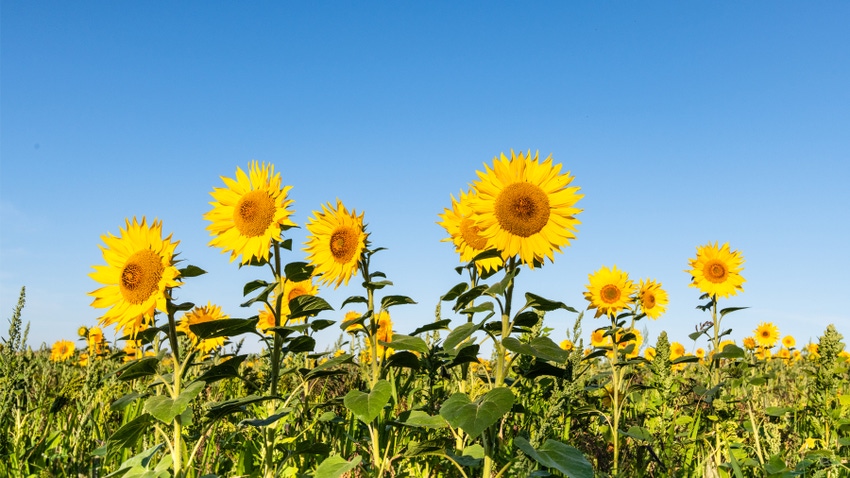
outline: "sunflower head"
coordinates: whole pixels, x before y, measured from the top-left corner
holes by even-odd
[[[468,192],[461,191],[458,200],[452,196],[452,209],[446,209],[438,216],[443,220],[439,223],[450,235],[442,241],[453,243],[462,263],[469,263],[478,255],[487,250],[488,243],[486,238],[482,236],[478,226],[475,222],[471,202],[476,198],[475,190]],[[498,270],[504,263],[502,257],[491,257],[476,261],[475,265],[479,273]]]
[[[305,317],[289,318],[291,312],[289,302],[297,297],[304,295],[309,295],[314,296],[318,294],[318,288],[313,282],[313,276],[303,281],[295,281],[282,277],[282,287],[279,283],[275,289],[274,293],[270,298],[271,304],[276,304],[278,295],[281,297],[280,310],[280,326],[293,325],[304,322]],[[266,306],[259,314],[259,320],[257,326],[260,330],[268,334],[271,334],[270,328],[275,326],[275,317],[273,311]]]
[[[684,347],[681,343],[677,342],[672,342],[670,345],[670,360],[674,360],[685,355],[686,352]]]
[[[221,177],[226,187],[215,188],[211,194],[214,200],[211,204],[213,208],[203,216],[212,223],[207,226],[213,238],[208,245],[221,248],[223,253],[230,252],[230,261],[241,255],[241,264],[247,264],[253,261],[263,262],[268,261],[272,242],[280,239],[281,228],[297,226],[289,219],[293,212],[290,208],[294,201],[287,198],[291,186],[282,186],[280,173],[275,173],[273,164],[260,163],[255,160],[250,163],[248,173],[237,167],[235,179]]]
[[[591,335],[591,346],[596,347],[611,346],[612,342],[610,335],[605,335],[606,330],[608,329],[602,328],[593,331]]]
[[[177,331],[183,332],[188,336],[192,343],[202,354],[206,354],[216,348],[224,345],[226,337],[219,337],[202,339],[189,329],[191,325],[228,318],[228,316],[223,314],[219,306],[208,303],[208,306],[197,307],[186,313],[182,319],[176,327]]]
[[[478,234],[487,240],[486,249],[495,249],[500,251],[504,260],[518,256],[521,262],[532,268],[537,264],[542,264],[545,258],[554,261],[554,252],[560,252],[575,236],[576,227],[580,223],[574,216],[582,211],[574,206],[582,197],[578,187],[567,187],[574,179],[569,173],[560,174],[561,164],[553,165],[551,155],[541,163],[536,152],[532,158],[531,152],[517,155],[512,151],[510,160],[503,154],[498,158],[494,158],[493,169],[485,164],[485,171],[477,173],[479,178],[473,185],[475,196],[470,199],[474,223],[478,230]]]
[[[597,309],[595,317],[603,315],[615,315],[622,310],[632,305],[635,288],[634,283],[628,278],[628,274],[619,270],[614,265],[612,269],[604,266],[596,272],[589,275],[588,291],[583,294],[590,303],[587,309]]]
[[[713,297],[730,297],[743,290],[742,284],[746,281],[740,274],[744,260],[739,251],[731,251],[727,242],[720,246],[715,242],[697,248],[696,258],[689,261],[692,269],[688,270],[692,277],[691,287],[698,287],[700,291]]]
[[[76,349],[75,345],[72,341],[64,340],[59,340],[53,344],[49,359],[54,362],[60,362],[65,361],[75,354]]]
[[[334,284],[335,289],[342,284],[348,284],[349,280],[356,274],[361,257],[367,245],[367,235],[363,222],[363,212],[358,216],[354,210],[349,213],[341,201],[338,199],[335,207],[330,204],[322,205],[322,212],[314,212],[314,216],[310,218],[306,227],[309,233],[305,247],[309,261],[314,268],[314,274],[319,276],[319,282],[327,285]]]
[[[643,312],[651,319],[655,320],[663,314],[669,301],[667,292],[661,288],[661,283],[650,279],[647,280],[641,279],[639,283],[637,298]]]
[[[564,339],[559,345],[562,350],[568,351],[568,352],[573,350],[574,349],[574,345],[572,341],[568,339]]]
[[[104,286],[88,294],[94,297],[91,306],[108,309],[99,320],[102,325],[106,326],[115,324],[116,328],[125,330],[140,322],[151,319],[156,310],[167,312],[166,290],[181,285],[178,269],[174,266],[174,252],[179,241],[171,242],[171,236],[162,239],[162,223],[156,220],[148,227],[144,216],[140,224],[136,219],[126,221],[126,228],[122,228],[118,237],[108,234],[101,237],[106,246],[100,246],[106,265],[95,265],[90,277]]]
[[[779,330],[773,323],[767,322],[761,322],[754,331],[754,338],[758,345],[764,348],[774,347],[779,339]]]
[[[794,348],[796,344],[795,338],[794,337],[790,335],[786,335],[786,336],[782,338],[782,344],[785,348],[790,349]]]

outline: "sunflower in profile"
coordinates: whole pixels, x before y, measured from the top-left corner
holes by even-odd
[[[322,205],[322,212],[314,211],[314,217],[310,218],[306,226],[309,233],[304,249],[308,254],[308,260],[314,267],[314,274],[318,275],[320,283],[327,285],[334,284],[335,289],[343,283],[347,285],[349,281],[357,272],[359,261],[365,249],[368,235],[364,229],[362,212],[359,217],[353,209],[350,214],[339,199],[335,207],[330,204]]]
[[[230,318],[221,312],[221,308],[208,302],[208,306],[196,307],[190,311],[185,313],[176,328],[177,331],[185,333],[191,341],[194,347],[203,354],[208,354],[211,350],[224,345],[226,337],[219,337],[202,339],[190,330],[190,326],[211,321]]]
[[[181,285],[178,269],[174,266],[174,252],[179,241],[171,242],[171,235],[162,239],[162,223],[156,220],[148,227],[144,216],[140,224],[134,217],[132,222],[126,220],[126,228],[122,228],[119,237],[108,234],[101,237],[107,247],[100,246],[106,265],[95,265],[90,277],[105,286],[89,293],[94,299],[91,306],[108,309],[99,320],[102,326],[116,325],[116,329],[133,330],[136,324],[151,320],[156,309],[167,313],[167,290]]]
[[[674,360],[681,357],[685,355],[685,348],[681,343],[677,342],[672,342],[670,345],[670,360]]]
[[[590,303],[587,309],[597,309],[595,317],[603,315],[615,315],[632,304],[632,297],[635,291],[634,283],[628,278],[628,274],[619,270],[614,266],[611,270],[604,266],[596,272],[589,275],[588,291],[583,294]]]
[[[748,336],[743,339],[743,343],[744,347],[748,350],[752,350],[756,348],[756,341],[754,337]]]
[[[478,172],[479,180],[474,183],[473,188],[477,195],[470,201],[479,234],[487,239],[487,248],[500,250],[504,260],[518,255],[521,262],[532,268],[537,264],[542,264],[547,256],[553,262],[555,250],[559,252],[575,237],[576,226],[580,223],[574,216],[582,211],[574,206],[582,197],[578,187],[567,187],[575,179],[568,173],[560,174],[561,164],[553,165],[550,155],[540,164],[537,152],[532,159],[531,153],[517,155],[511,150],[511,159],[502,154],[500,158],[494,158],[493,169],[485,164],[485,172]]]
[[[641,306],[641,310],[651,319],[655,320],[663,314],[669,301],[667,292],[662,288],[660,283],[650,279],[647,280],[641,279],[639,283],[637,298]]]
[[[73,356],[76,350],[75,344],[71,341],[65,340],[59,340],[53,344],[49,360],[55,362],[62,362]]]
[[[304,281],[297,282],[283,278],[283,285],[280,315],[281,319],[281,326],[298,324],[304,322],[305,317],[298,317],[294,319],[288,318],[291,313],[289,302],[297,297],[304,295],[309,295],[314,296],[318,294],[318,288],[313,282],[312,277]],[[258,328],[268,334],[268,329],[275,326],[275,320],[274,313],[266,306],[259,314]],[[270,303],[275,304],[277,299],[277,295],[281,294],[281,286],[277,285],[275,292],[270,298]]]
[[[743,289],[742,284],[746,281],[740,274],[744,260],[739,251],[731,251],[727,242],[718,248],[717,242],[697,248],[696,258],[689,261],[691,268],[688,272],[692,275],[691,287],[697,287],[700,291],[713,297],[729,297],[735,295]]]
[[[591,335],[591,346],[596,347],[610,346],[612,342],[610,336],[605,336],[606,329],[602,328],[593,331]]]
[[[290,219],[293,211],[289,208],[294,201],[289,199],[287,195],[292,186],[282,186],[280,173],[274,173],[274,165],[252,161],[247,174],[241,169],[237,167],[235,179],[221,177],[227,187],[215,188],[210,195],[216,200],[210,203],[214,208],[203,216],[212,223],[206,227],[214,237],[208,245],[221,248],[223,252],[231,252],[230,261],[241,255],[241,264],[247,264],[253,260],[268,261],[272,240],[279,240],[282,226],[296,226]]]
[[[649,347],[644,350],[644,356],[647,360],[652,361],[655,357],[657,354],[656,349],[653,347]]]
[[[459,200],[452,197],[452,210],[446,209],[438,216],[443,220],[437,223],[446,230],[450,236],[441,241],[453,243],[462,263],[468,263],[477,255],[487,250],[487,239],[481,233],[473,218],[474,214],[470,202],[476,198],[475,191],[466,192],[460,191]],[[491,257],[476,261],[476,267],[479,272],[486,271],[495,271],[505,263],[501,257]]]
[[[392,341],[393,331],[393,324],[389,312],[385,310],[381,310],[376,314],[376,318],[378,325],[377,331],[375,337],[376,341],[381,342],[389,343]],[[377,345],[377,353],[379,358],[384,356],[393,354],[393,349],[387,348],[379,343]]]
[[[754,331],[754,337],[759,346],[766,348],[774,347],[779,339],[779,330],[772,322],[761,322]]]

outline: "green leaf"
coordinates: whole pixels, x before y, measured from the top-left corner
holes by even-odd
[[[118,410],[122,410],[135,401],[135,400],[144,396],[142,393],[136,392],[131,392],[117,399],[110,404],[110,410],[116,411]]]
[[[247,307],[257,302],[266,302],[270,293],[275,289],[276,285],[275,283],[267,283],[264,281],[257,280],[246,284],[243,290],[245,296],[252,291],[261,287],[263,288],[257,296],[241,304],[241,307]]]
[[[210,384],[223,379],[239,377],[239,367],[247,357],[247,355],[240,355],[238,356],[230,357],[229,359],[213,366],[204,372],[196,381],[201,381]]]
[[[240,421],[239,424],[240,426],[244,425],[256,427],[265,427],[270,425],[292,412],[292,408],[285,408],[279,412],[264,419],[245,419]]]
[[[457,311],[466,308],[467,304],[471,303],[477,298],[481,296],[487,289],[487,285],[479,285],[465,292],[458,297],[454,306],[452,310]]]
[[[324,329],[336,323],[337,322],[333,320],[323,319],[317,319],[310,322],[310,328],[315,331],[319,331]]]
[[[525,438],[519,436],[514,439],[514,445],[536,461],[545,467],[559,471],[569,478],[593,478],[594,474],[591,465],[580,451],[575,448],[555,440],[547,439],[539,449],[534,449],[531,445]]]
[[[267,396],[263,397],[254,395],[248,395],[248,396],[241,398],[207,404],[208,408],[206,415],[210,420],[215,420],[227,415],[237,412],[244,411],[245,406],[250,404],[275,399],[280,399],[280,397],[272,396]]]
[[[462,282],[456,285],[445,294],[441,297],[441,301],[449,301],[453,300],[457,298],[468,289],[468,283]]]
[[[117,470],[105,476],[104,478],[109,478],[121,476],[125,477],[138,476],[148,476],[152,477],[159,476],[148,471],[150,462],[159,450],[165,446],[165,443],[160,443],[126,460],[118,466]],[[171,463],[169,454],[165,454],[169,456],[168,462]]]
[[[790,412],[794,411],[794,407],[766,407],[765,414],[769,416],[780,417]]]
[[[159,361],[159,357],[145,357],[141,359],[129,362],[125,365],[119,368],[115,373],[118,378],[123,381],[128,381],[136,378],[148,376],[156,374]]]
[[[420,367],[420,360],[416,355],[408,351],[397,351],[388,357],[387,360],[386,365],[390,367],[409,368],[417,371]]]
[[[316,343],[315,339],[312,337],[303,335],[301,336],[295,337],[283,348],[284,352],[296,353],[305,352],[311,352],[314,350]]]
[[[284,266],[284,274],[287,280],[294,282],[301,282],[309,280],[312,275],[314,267],[305,262],[292,262]]]
[[[690,333],[688,336],[690,340],[695,341],[704,333],[700,331],[698,331],[696,332]]]
[[[368,394],[358,390],[352,390],[344,397],[343,402],[346,408],[350,410],[357,418],[367,424],[371,423],[378,415],[386,404],[388,403],[392,393],[392,387],[390,383],[385,380],[379,380]]]
[[[514,352],[539,358],[545,360],[560,363],[565,363],[570,353],[562,349],[548,337],[544,336],[535,338],[526,344],[513,337],[507,337],[502,340],[503,345],[509,350]]]
[[[188,265],[187,267],[179,269],[180,276],[183,278],[196,277],[202,275],[206,273],[206,271],[196,266],[192,265]]]
[[[726,315],[733,312],[740,310],[744,310],[750,307],[728,307],[730,308],[725,308],[720,311],[720,317],[722,318]]]
[[[769,475],[781,473],[788,470],[788,467],[779,454],[775,454],[770,457],[769,462],[764,465],[764,471]]]
[[[645,428],[636,426],[631,426],[628,431],[621,431],[619,432],[625,435],[642,441],[651,441],[653,437],[649,431]]]
[[[358,466],[362,458],[358,454],[350,462],[337,455],[333,455],[322,461],[317,468],[313,476],[315,478],[338,478],[347,472]]]
[[[475,332],[480,329],[484,322],[477,324],[471,322],[467,322],[457,327],[450,332],[443,343],[444,350],[449,351],[454,350],[458,345],[469,337]]]
[[[448,329],[448,324],[452,321],[449,319],[445,319],[443,320],[439,320],[416,329],[408,335],[414,336],[418,335],[422,333],[431,331],[435,330],[439,330]]]
[[[530,328],[537,324],[541,319],[540,315],[536,312],[532,310],[528,310],[516,315],[512,324],[516,327],[526,327]]]
[[[385,346],[389,346],[396,350],[409,350],[418,352],[424,354],[428,354],[429,348],[425,341],[419,337],[417,337],[399,334],[393,334],[391,343],[384,343]]]
[[[109,446],[113,445],[119,448],[128,448],[134,446],[140,437],[148,431],[153,421],[153,417],[149,413],[144,413],[123,425],[108,438]]]
[[[344,354],[337,357],[332,358],[308,371],[304,376],[307,379],[313,378],[322,373],[329,370],[334,367],[344,364],[353,362],[353,355],[349,354]]]
[[[527,301],[525,307],[527,308],[531,308],[542,311],[552,311],[562,309],[572,312],[577,313],[579,312],[573,308],[568,306],[561,302],[549,300],[531,293],[526,293],[525,296]]]
[[[233,337],[247,333],[256,333],[258,318],[243,319],[234,318],[232,319],[221,319],[193,324],[189,326],[190,330],[201,339],[207,339],[221,337]]]
[[[514,394],[508,387],[497,387],[473,402],[465,393],[456,393],[444,402],[440,410],[440,415],[453,426],[461,428],[473,439],[477,437],[487,428],[495,423],[512,409],[514,402]]]
[[[742,359],[746,357],[746,354],[744,350],[736,345],[732,344],[729,344],[724,347],[722,351],[718,353],[713,355],[713,359]]]
[[[518,274],[519,269],[515,268],[510,272],[506,273],[504,278],[498,282],[492,285],[486,289],[484,293],[493,297],[498,296],[503,296],[508,286],[511,282],[514,277]]]
[[[361,296],[351,296],[344,300],[340,307],[343,308],[348,304],[351,303],[368,303],[368,301],[365,297]]]
[[[492,312],[488,315],[493,315],[493,311],[494,307],[492,302],[484,302],[484,303],[471,307],[462,309],[457,313],[464,314],[473,314],[483,312]]]
[[[206,384],[201,381],[195,381],[188,386],[180,393],[176,399],[164,396],[154,396],[150,397],[145,401],[144,410],[161,422],[169,424],[173,421],[175,417],[183,413],[187,408],[191,400],[194,398],[205,388]]]
[[[296,318],[315,315],[323,311],[334,310],[325,300],[317,296],[307,295],[301,295],[289,301],[290,313],[290,320]]]
[[[409,410],[400,415],[398,422],[406,426],[435,429],[440,428],[445,428],[447,425],[446,420],[442,417],[438,415],[432,416],[421,410]]]
[[[415,304],[417,303],[410,298],[405,296],[397,295],[384,296],[381,302],[381,308],[385,310],[391,307],[396,305],[411,304]]]

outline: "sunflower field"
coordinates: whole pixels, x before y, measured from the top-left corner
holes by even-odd
[[[612,264],[590,273],[580,309],[530,292],[515,295],[515,287],[576,240],[582,194],[562,165],[533,153],[497,156],[438,218],[460,259],[460,282],[438,298],[433,320],[412,330],[395,330],[390,314],[414,300],[391,292],[393,283],[380,269],[382,248],[366,229],[364,215],[336,200],[320,206],[303,226],[309,236],[301,249],[286,234],[293,227],[290,190],[272,164],[253,162],[212,190],[212,208],[205,214],[211,241],[236,266],[253,270],[257,278],[243,285],[244,308],[257,311],[249,318],[230,317],[212,299],[200,304],[176,300],[181,286],[206,272],[178,258],[178,244],[160,221],[134,218],[101,238],[103,264],[93,265],[92,305],[99,316],[97,324],[80,326],[76,340],[59,340],[51,349],[31,350],[22,318],[26,295],[23,288],[0,351],[0,476],[137,477],[610,477],[850,477],[850,362],[842,334],[832,325],[807,345],[781,334],[775,324],[763,323],[739,344],[732,340],[727,317],[742,310],[723,303],[744,291],[743,253],[717,241],[698,246],[692,259],[682,258],[705,321],[689,337],[669,337],[663,331],[653,343],[644,340],[640,322],[661,318],[670,300],[661,283],[645,277],[636,281]],[[553,340],[545,315],[560,310],[575,315],[568,341]],[[342,338],[330,348],[317,346],[316,332],[336,326]],[[334,307],[321,297],[321,288],[350,289],[352,295]],[[259,337],[261,353],[243,353],[244,339]],[[699,340],[708,345],[689,354],[683,344]],[[118,339],[107,341],[105,331],[114,331]]]

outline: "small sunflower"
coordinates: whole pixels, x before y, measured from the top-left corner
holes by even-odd
[[[318,287],[313,284],[313,279],[312,277],[304,281],[297,282],[283,278],[283,287],[280,316],[281,318],[281,326],[298,324],[304,322],[305,317],[298,317],[294,319],[288,318],[291,313],[289,302],[295,298],[304,295],[310,295],[314,296],[318,294]],[[274,326],[274,313],[267,307],[264,308],[259,314],[258,328],[262,331],[268,333],[268,329]],[[276,288],[275,294],[270,297],[270,302],[275,305],[277,294],[280,294],[280,284]]]
[[[452,195],[452,210],[444,209],[444,213],[438,216],[443,220],[439,224],[449,233],[449,237],[442,240],[444,242],[453,242],[456,251],[459,255],[461,263],[468,263],[479,254],[487,250],[487,239],[481,233],[473,218],[474,214],[471,205],[476,196],[475,191],[465,192],[461,190],[458,201]],[[479,272],[496,270],[504,264],[502,257],[493,257],[476,261],[476,267]]]
[[[588,291],[583,294],[590,303],[587,309],[597,309],[595,317],[603,315],[614,315],[632,304],[632,296],[636,290],[632,281],[628,279],[628,274],[619,270],[614,266],[611,270],[604,266],[596,272],[589,275]]]
[[[605,335],[606,329],[602,329],[598,329],[593,331],[591,335],[591,345],[594,347],[611,346],[611,337]]]
[[[655,348],[653,347],[647,347],[644,352],[644,356],[647,360],[652,361],[655,357],[657,353]]]
[[[469,202],[475,214],[474,219],[480,235],[487,238],[488,248],[501,251],[503,260],[519,255],[521,262],[532,268],[537,264],[542,264],[547,257],[554,262],[554,251],[560,252],[575,236],[576,227],[580,222],[574,217],[582,211],[574,206],[584,196],[578,193],[579,187],[567,187],[574,179],[569,172],[560,175],[561,164],[552,165],[551,155],[540,164],[537,152],[532,159],[531,153],[517,155],[511,150],[511,159],[502,154],[500,158],[494,158],[493,169],[485,164],[485,172],[477,172],[479,179],[473,186],[477,196]]]
[[[574,346],[573,342],[567,339],[564,339],[559,345],[562,350],[568,351],[568,352],[573,350]]]
[[[743,344],[746,349],[751,350],[755,349],[756,346],[756,342],[754,337],[748,336],[743,339]]]
[[[782,338],[782,345],[789,350],[795,347],[796,343],[795,339],[794,337],[790,335],[786,335],[786,336]]]
[[[216,348],[224,345],[226,337],[218,337],[206,339],[200,339],[196,334],[191,331],[190,326],[191,325],[217,320],[230,318],[223,314],[219,306],[208,303],[208,306],[196,307],[190,311],[185,313],[182,319],[176,327],[177,331],[185,333],[200,352],[206,354]]]
[[[335,288],[342,284],[347,285],[349,281],[357,272],[359,261],[366,246],[367,238],[363,223],[363,212],[358,216],[353,209],[350,214],[338,199],[335,209],[330,203],[322,206],[322,213],[314,212],[314,217],[310,218],[306,227],[309,233],[305,249],[309,253],[308,260],[314,267],[314,273],[318,275],[320,283],[328,285],[335,283]]]
[[[650,279],[646,280],[640,279],[637,298],[641,306],[641,310],[651,319],[655,320],[663,314],[669,301],[667,292],[661,288],[661,283]]]
[[[231,252],[230,261],[241,255],[241,263],[246,264],[255,259],[263,261],[268,261],[272,241],[279,239],[282,226],[296,226],[290,219],[293,212],[290,208],[294,201],[289,199],[287,195],[292,186],[282,186],[280,173],[275,173],[273,165],[264,163],[260,164],[255,160],[250,163],[248,173],[237,167],[235,179],[220,177],[227,187],[215,188],[211,194],[215,201],[209,203],[214,207],[203,216],[212,223],[206,227],[214,237],[208,245],[222,248],[222,252]]]
[[[670,360],[674,360],[685,355],[685,348],[681,343],[677,342],[672,342],[670,345]]]
[[[761,322],[754,331],[754,337],[759,346],[766,348],[773,347],[779,339],[779,330],[773,323],[767,322]]]
[[[75,344],[71,341],[65,340],[59,340],[53,344],[49,359],[54,362],[62,362],[73,356],[76,350]]]
[[[740,274],[744,260],[739,251],[731,251],[727,242],[718,248],[717,242],[697,248],[697,257],[689,261],[691,268],[688,272],[692,275],[691,287],[698,287],[702,292],[714,297],[729,297],[735,295],[743,289],[742,284],[746,281]]]
[[[156,220],[148,227],[144,216],[140,224],[134,217],[132,222],[126,220],[126,228],[122,228],[119,237],[108,234],[101,237],[107,247],[100,246],[106,265],[95,265],[90,277],[105,286],[89,293],[94,299],[91,305],[98,308],[109,308],[99,320],[104,327],[115,324],[116,328],[125,330],[140,321],[151,320],[156,309],[167,313],[166,289],[180,286],[178,269],[174,265],[174,251],[179,241],[171,242],[171,235],[162,239],[162,223]]]

